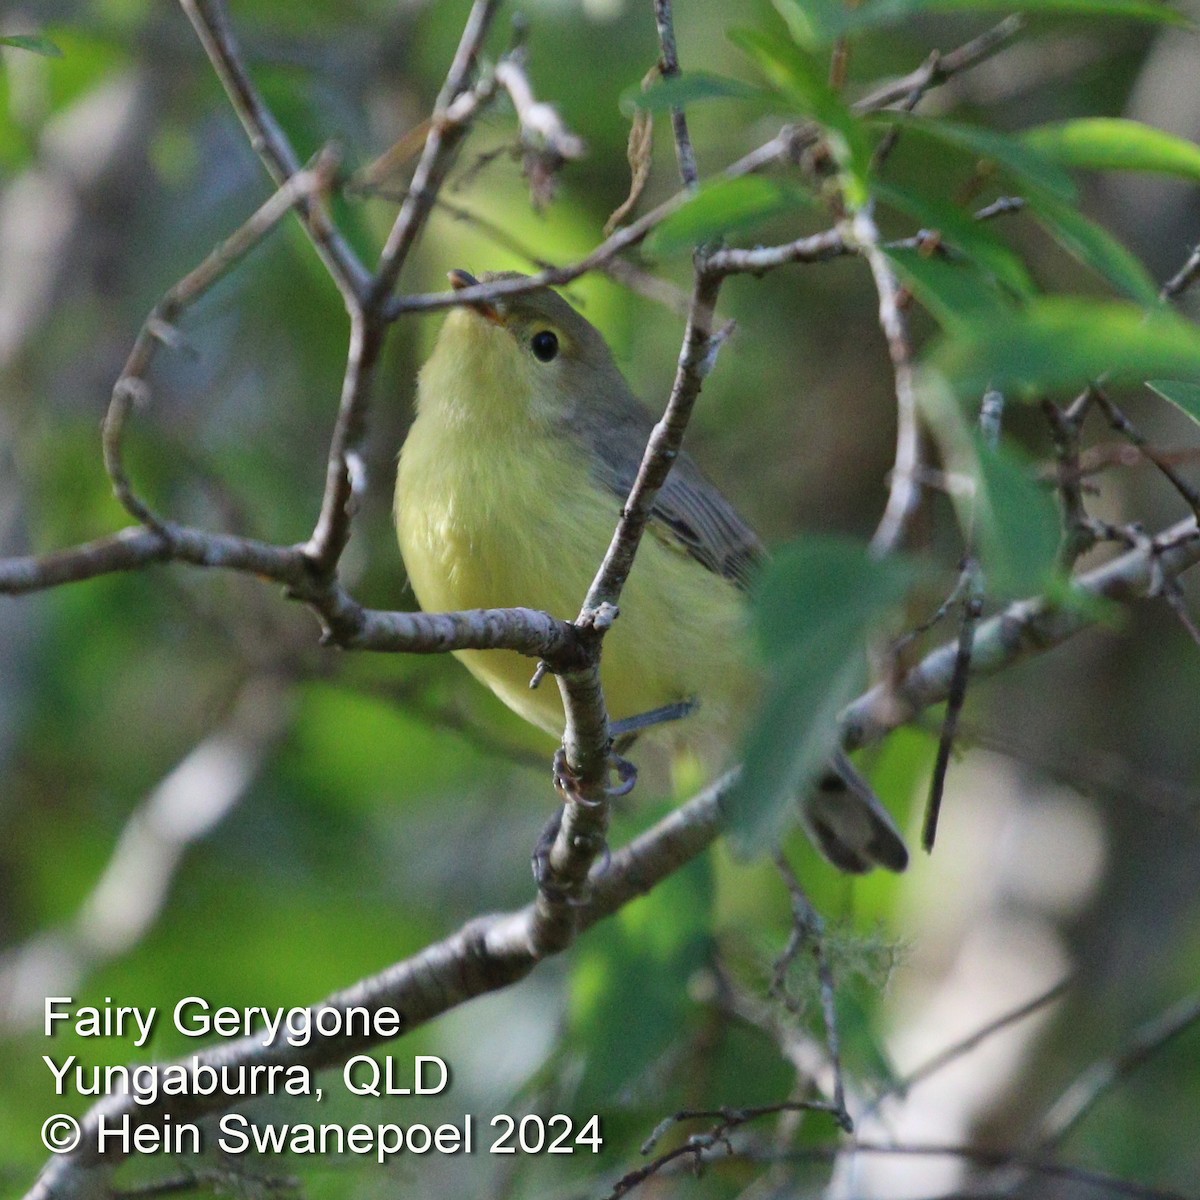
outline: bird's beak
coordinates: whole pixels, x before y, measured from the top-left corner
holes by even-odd
[[[452,290],[458,291],[479,285],[479,281],[467,271],[460,269],[454,269],[447,273]],[[498,325],[503,323],[500,313],[496,305],[490,301],[474,301],[465,306],[474,310],[490,321]]]

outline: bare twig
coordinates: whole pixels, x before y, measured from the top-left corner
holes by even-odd
[[[1200,519],[1200,493],[1179,475],[1172,464],[1158,451],[1102,389],[1094,386],[1091,390],[1093,400],[1104,412],[1112,428],[1128,439],[1149,461],[1153,463],[1189,506],[1194,514]]]
[[[643,1145],[642,1153],[649,1153],[666,1132],[684,1122],[703,1120],[715,1123],[705,1132],[692,1135],[681,1144],[657,1156],[650,1162],[622,1176],[606,1196],[604,1200],[617,1200],[679,1159],[689,1157],[696,1163],[702,1162],[711,1151],[722,1151],[732,1155],[734,1151],[729,1139],[731,1133],[757,1120],[786,1113],[829,1113],[836,1118],[837,1112],[830,1104],[820,1101],[797,1100],[744,1108],[727,1107],[710,1110],[681,1110],[664,1119]]]
[[[132,407],[146,402],[151,392],[146,378],[159,346],[176,338],[174,326],[179,317],[233,267],[242,261],[302,200],[309,205],[309,220],[315,225],[321,223],[320,209],[313,199],[326,192],[338,167],[337,155],[328,147],[317,158],[312,168],[292,174],[258,210],[196,267],[164,294],[145,320],[113,390],[102,428],[102,444],[105,466],[118,500],[137,521],[156,529],[162,524],[146,503],[135,494],[124,467],[121,442],[124,425]]]
[[[871,541],[871,551],[878,556],[888,555],[899,547],[920,499],[920,488],[917,477],[922,457],[917,395],[911,343],[907,319],[900,306],[900,287],[886,255],[881,249],[879,230],[869,210],[865,208],[854,215],[851,225],[853,242],[867,259],[879,296],[879,321],[885,336],[893,368],[897,409],[896,449],[885,510]]]
[[[670,397],[662,417],[655,426],[607,553],[593,581],[583,607],[583,613],[595,612],[603,604],[617,604],[656,497],[680,448],[693,407],[719,348],[712,331],[715,305],[720,286],[719,280],[700,271],[694,286],[691,306],[678,366]]]
[[[998,1033],[1046,1008],[1065,995],[1073,982],[1072,977],[1067,977],[1034,998],[999,1016],[952,1045],[947,1047],[881,1091],[871,1104],[870,1111],[875,1112],[885,1100],[894,1095],[904,1096],[921,1083],[944,1069]]]
[[[1056,456],[1058,489],[1063,527],[1063,533],[1058,555],[1060,568],[1068,572],[1080,556],[1092,548],[1096,540],[1083,500],[1080,459],[1080,431],[1092,403],[1091,389],[1086,389],[1065,412],[1050,400],[1043,401],[1042,408],[1049,422]]]
[[[1114,1056],[1096,1062],[1080,1075],[1049,1109],[1042,1120],[1031,1147],[1039,1152],[1043,1152],[1062,1143],[1092,1108],[1099,1099],[1177,1037],[1200,1022],[1200,995],[1194,994],[1184,998],[1137,1029],[1126,1045]]]
[[[974,214],[974,219],[982,222],[1021,212],[1027,207],[1027,202],[1023,197],[1015,196],[1002,196],[989,204],[977,210]]]
[[[917,72],[912,88],[899,102],[897,110],[901,112],[912,112],[935,81],[940,62],[940,54],[935,49]],[[899,140],[902,126],[895,123],[885,134],[876,146],[871,158],[871,175],[880,174]]]
[[[834,228],[781,245],[749,249],[721,248],[711,252],[706,261],[706,269],[711,273],[722,275],[745,273],[760,275],[779,266],[797,263],[817,263],[856,253],[855,248],[847,243],[840,229]]]
[[[370,293],[373,302],[380,303],[393,291],[409,252],[426,220],[437,193],[453,160],[453,155],[467,128],[467,119],[463,114],[450,115],[450,107],[466,90],[484,41],[500,0],[475,0],[445,81],[436,99],[424,147],[404,202],[389,234]]]
[[[685,112],[682,107],[675,106],[670,110],[679,172],[684,187],[692,191],[698,186],[699,176],[694,148],[691,141]],[[661,52],[661,74],[664,79],[670,79],[680,74],[674,30],[671,0],[654,0],[654,11]]]
[[[813,906],[786,857],[780,852],[775,855],[776,866],[790,894],[793,916],[792,929],[787,946],[775,965],[771,989],[789,1008],[793,1007],[786,991],[786,978],[789,967],[803,948],[809,946],[816,964],[829,1064],[833,1080],[832,1109],[844,1132],[852,1132],[853,1125],[847,1109],[835,999],[835,984],[824,942],[824,921]]]
[[[968,686],[975,634],[983,608],[983,595],[979,583],[979,566],[972,557],[964,571],[968,579],[967,594],[961,618],[954,665],[947,697],[947,708],[940,733],[922,829],[921,842],[926,852],[932,852],[935,842],[946,777]]]
[[[246,70],[226,14],[223,0],[180,0],[181,6],[192,23],[234,110],[242,124],[252,145],[277,186],[281,187],[301,169],[299,159],[282,129],[262,100]],[[323,262],[349,305],[364,296],[369,281],[368,273],[334,224],[311,198],[301,195],[295,203],[305,228]]]
[[[909,74],[870,93],[854,104],[856,111],[878,111],[903,102],[918,86],[926,90],[939,85],[993,56],[1015,38],[1024,27],[1024,19],[1017,14],[1006,18],[976,38],[951,51],[941,54],[931,73],[928,62]]]
[[[1160,292],[1160,297],[1165,300],[1177,298],[1185,292],[1200,276],[1200,245],[1198,245],[1178,272],[1164,284]]]

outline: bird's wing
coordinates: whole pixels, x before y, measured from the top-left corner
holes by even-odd
[[[681,452],[652,507],[650,529],[669,544],[677,546],[715,573],[746,589],[767,554],[756,533],[688,455]],[[634,481],[653,423],[649,413],[628,393],[607,415],[619,419],[602,430],[585,421],[575,426],[588,443],[598,479],[624,502]]]

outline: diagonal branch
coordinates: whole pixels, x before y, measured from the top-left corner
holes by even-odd
[[[337,155],[327,146],[317,157],[312,168],[291,174],[255,213],[160,299],[144,322],[118,380],[114,386],[102,429],[102,448],[106,470],[118,500],[135,519],[152,528],[161,528],[162,522],[135,493],[124,468],[121,441],[125,423],[131,409],[148,398],[150,388],[145,379],[160,345],[178,340],[174,325],[180,316],[259,244],[297,204],[306,204],[312,209],[309,219],[314,226],[326,227],[317,200],[327,192],[338,166]]]
[[[255,88],[244,65],[222,0],[180,0],[181,6],[191,22],[253,147],[277,186],[282,186],[301,169],[299,159],[285,134]],[[367,272],[345,239],[311,199],[300,197],[295,205],[306,230],[323,262],[349,306],[356,305],[365,293],[369,281]]]
[[[388,237],[370,293],[373,307],[382,303],[395,287],[408,255],[432,208],[437,194],[453,160],[454,153],[468,127],[467,119],[450,112],[452,104],[466,91],[490,25],[499,6],[499,0],[475,0],[444,84],[436,100],[424,146],[406,196]]]

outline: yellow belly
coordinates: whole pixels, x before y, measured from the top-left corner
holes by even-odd
[[[403,448],[397,482],[396,515],[400,546],[416,597],[426,611],[525,606],[573,620],[606,549],[619,515],[619,501],[590,480],[584,463],[564,461],[564,446],[542,435],[507,438],[472,438],[419,416]],[[727,725],[743,712],[753,692],[743,594],[731,583],[712,573],[674,545],[648,531],[622,596],[619,619],[606,637],[602,654],[602,680],[611,717],[618,720],[683,700],[699,699],[701,709],[672,732],[699,750],[713,738],[728,742]],[[563,728],[560,694],[550,681],[534,691],[528,687],[535,663],[513,651],[462,651],[456,656],[520,716],[558,738]]]

